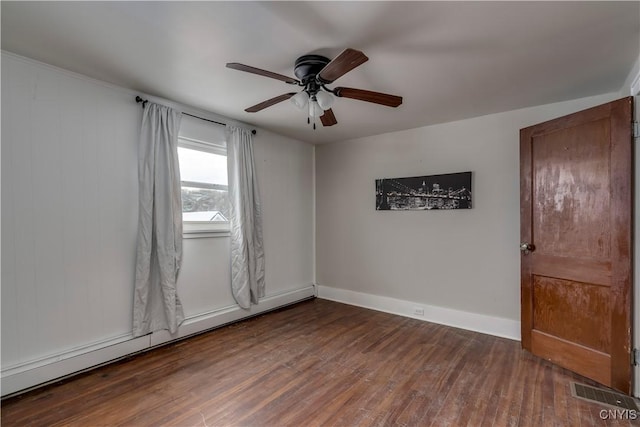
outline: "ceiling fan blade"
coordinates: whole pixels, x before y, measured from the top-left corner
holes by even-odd
[[[323,115],[321,116],[320,117],[322,124],[326,127],[335,125],[337,122],[336,118],[331,108],[327,110],[325,110]]]
[[[250,113],[257,112],[281,102],[286,100],[292,97],[296,93],[287,93],[270,99],[245,109],[245,111]]]
[[[317,76],[322,84],[327,84],[331,83],[348,72],[367,61],[368,57],[362,52],[351,48],[347,48],[323,68]]]
[[[335,96],[354,99],[362,101],[374,103],[391,107],[397,107],[402,104],[403,98],[399,96],[370,91],[359,89],[340,87],[334,89]]]
[[[225,67],[237,70],[255,74],[283,81],[290,84],[294,84],[299,85],[300,81],[296,79],[287,76],[272,72],[253,67],[246,65],[238,63],[227,63]]]

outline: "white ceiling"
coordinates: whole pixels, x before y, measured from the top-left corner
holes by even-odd
[[[344,140],[620,90],[640,51],[640,2],[15,2],[1,1],[1,40],[3,49],[125,87],[203,109],[305,141],[316,143]],[[306,115],[287,101],[257,113],[244,113],[245,108],[296,88],[282,82],[225,68],[226,62],[238,62],[293,77],[293,63],[298,56],[314,52],[333,58],[348,47],[364,51],[370,60],[338,80],[334,85],[353,87],[404,96],[404,103],[396,109],[344,98],[337,99],[333,109],[339,124],[313,131],[306,123]]]

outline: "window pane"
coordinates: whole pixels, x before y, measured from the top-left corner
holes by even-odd
[[[207,152],[183,147],[178,147],[178,153],[180,165],[180,172],[182,181],[198,182],[212,184],[227,185],[227,156]]]
[[[183,147],[178,148],[182,186],[183,222],[228,222],[229,214],[229,204],[227,186],[227,161],[226,156],[195,149]]]
[[[229,205],[228,192],[224,190],[194,187],[188,187],[182,186],[183,221],[227,222],[229,217]]]

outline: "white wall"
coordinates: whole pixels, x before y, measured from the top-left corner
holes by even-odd
[[[594,97],[502,113],[449,123],[317,146],[316,152],[317,281],[320,295],[347,302],[370,301],[368,305],[416,317],[414,307],[427,307],[425,315],[431,320],[518,339],[520,311],[519,218],[519,129],[531,125],[615,99],[619,94],[613,93]],[[473,209],[449,211],[375,211],[375,179],[438,174],[473,171]]]
[[[141,109],[133,100],[136,93],[3,52],[2,57],[2,125],[1,190],[2,395],[172,339],[165,331],[135,340],[131,340],[131,319],[137,221],[137,147]],[[260,189],[262,193],[266,266],[266,299],[249,313],[237,308],[229,289],[229,237],[185,239],[183,265],[178,285],[187,318],[179,334],[184,335],[313,295],[313,146],[259,129],[254,141]]]
[[[130,281],[134,274],[137,213],[137,151],[135,145],[141,114],[128,92],[114,90],[90,81],[76,78],[3,54],[2,59],[2,314],[2,367],[36,359],[86,343],[109,339],[129,332],[131,320],[131,304],[121,304],[132,294]]]

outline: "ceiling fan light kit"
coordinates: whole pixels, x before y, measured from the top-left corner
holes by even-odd
[[[318,104],[322,109],[323,110],[327,110],[332,107],[332,106],[334,102],[334,97],[331,93],[323,91],[319,91],[316,95],[316,99],[318,103]]]
[[[300,57],[295,61],[294,70],[297,79],[238,63],[226,63],[228,68],[251,73],[283,81],[288,84],[302,86],[303,90],[297,93],[287,93],[262,102],[246,109],[245,112],[257,112],[288,99],[299,109],[303,109],[308,106],[308,112],[307,123],[313,123],[314,130],[316,128],[315,119],[319,117],[324,127],[338,124],[332,109],[336,97],[344,97],[391,107],[396,107],[402,104],[402,97],[398,96],[358,89],[340,87],[333,89],[326,86],[353,69],[367,61],[368,57],[363,52],[349,48],[332,60],[320,55],[305,55]]]
[[[320,106],[316,100],[312,100],[309,104],[309,116],[312,117],[319,117],[323,115],[324,111]]]
[[[309,101],[309,96],[306,91],[302,90],[304,91],[299,92],[290,98],[290,100],[298,109],[302,109],[306,107]]]

